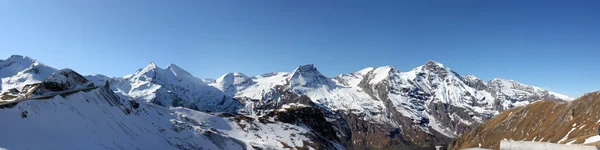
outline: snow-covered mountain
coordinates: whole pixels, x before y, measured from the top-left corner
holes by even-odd
[[[0,132],[0,148],[5,149],[162,149],[283,149],[287,148],[302,149],[344,149],[336,138],[332,128],[319,111],[309,107],[298,105],[287,105],[284,109],[275,111],[258,118],[253,118],[238,114],[222,113],[208,113],[181,107],[165,107],[121,93],[116,93],[111,81],[129,81],[133,78],[146,78],[156,82],[151,84],[166,83],[174,84],[185,81],[186,76],[166,77],[173,74],[182,75],[186,73],[171,66],[160,70],[154,68],[154,73],[143,75],[137,73],[129,78],[117,78],[113,79],[99,75],[87,76],[96,79],[94,83],[70,69],[59,70],[49,75],[41,81],[25,85],[23,89],[29,89],[33,92],[24,96],[14,96],[15,92],[3,92],[0,101],[0,116],[4,119],[3,128]],[[174,82],[155,81],[164,78],[171,79],[181,79],[182,81]],[[174,73],[170,74],[164,70],[169,70]],[[193,88],[199,85],[188,85]],[[268,133],[278,133],[273,135]]]
[[[173,64],[169,64],[166,68],[159,68],[155,63],[151,63],[147,66],[137,71],[133,74],[120,78],[108,78],[102,75],[88,76],[87,78],[97,83],[103,83],[107,80],[112,83],[113,90],[136,99],[140,99],[145,101],[163,106],[180,106],[207,112],[233,112],[243,107],[238,101],[227,95],[222,91],[205,83],[200,79],[191,75],[190,73]]]
[[[28,84],[41,82],[45,78],[51,74],[57,71],[57,69],[55,69],[37,61],[37,60],[24,56],[14,55],[5,60],[0,60],[0,77],[1,81],[0,85],[0,91],[6,91],[10,89],[15,89],[19,90]]]
[[[454,138],[475,124],[479,124],[505,110],[519,106],[523,106],[538,100],[572,100],[572,98],[536,87],[523,84],[511,80],[497,79],[489,81],[483,81],[472,75],[461,75],[439,63],[430,61],[425,64],[409,71],[402,72],[391,66],[386,66],[374,68],[366,68],[350,74],[344,74],[331,78],[326,77],[319,72],[314,65],[306,65],[300,66],[290,73],[274,73],[251,77],[241,76],[232,80],[242,84],[226,84],[231,82],[217,81],[212,85],[239,99],[247,98],[259,101],[278,101],[281,91],[288,91],[300,95],[308,96],[313,102],[323,107],[328,111],[339,114],[348,113],[360,116],[365,120],[384,125],[390,132],[400,128],[400,133],[410,136],[402,138],[407,141],[428,143],[431,139],[416,140],[412,135],[417,136],[422,133],[430,135],[440,134],[449,138]],[[418,130],[418,132],[408,131],[409,130]]]
[[[448,145],[455,137],[488,119],[510,108],[527,105],[538,100],[552,100],[565,101],[573,98],[510,80],[498,79],[484,81],[472,75],[461,75],[442,64],[432,61],[408,71],[403,72],[391,66],[367,68],[352,73],[329,77],[325,76],[313,65],[302,65],[290,72],[279,72],[250,76],[237,72],[226,74],[213,81],[195,77],[183,69],[172,64],[162,68],[152,63],[130,75],[122,77],[107,77],[103,75],[82,76],[70,69],[57,70],[25,56],[12,56],[6,60],[0,60],[0,76],[2,80],[2,90],[0,116],[13,117],[8,127],[29,128],[41,138],[55,138],[45,143],[54,149],[78,149],[86,146],[131,149],[280,149],[284,148],[343,149],[425,149]],[[12,131],[0,132],[0,141],[15,142],[29,138]],[[76,139],[62,139],[56,136],[67,136],[66,130],[74,130]],[[69,146],[54,143],[66,143],[72,140],[85,144]],[[0,147],[21,148],[17,145],[0,142]],[[73,126],[59,121],[76,122]],[[52,119],[60,118],[58,122],[47,123]],[[36,149],[35,144],[25,148]],[[148,145],[139,144],[153,141]]]

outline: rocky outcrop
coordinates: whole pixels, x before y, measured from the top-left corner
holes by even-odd
[[[295,106],[281,110],[273,111],[264,116],[268,118],[274,118],[275,121],[297,125],[303,125],[309,127],[315,135],[309,136],[314,143],[307,143],[308,146],[317,149],[333,149],[336,147],[331,143],[339,143],[340,139],[337,137],[336,130],[332,126],[332,124],[327,121],[324,114],[316,107],[307,106]]]
[[[42,88],[43,88],[50,91],[61,91],[74,89],[78,88],[89,87],[93,87],[94,85],[93,83],[89,81],[84,77],[76,72],[70,69],[62,69],[52,74],[48,77],[42,82]]]

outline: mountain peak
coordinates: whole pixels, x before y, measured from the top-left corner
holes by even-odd
[[[38,62],[38,61],[29,57],[20,55],[12,55],[7,59],[3,61],[12,62],[25,62],[33,64],[37,62]]]
[[[321,74],[313,64],[308,64],[306,65],[302,65],[296,68],[293,73],[289,76],[288,81],[292,87],[298,86],[305,87],[314,87],[327,86],[331,86],[333,83],[329,79],[329,78]]]
[[[384,80],[389,78],[392,73],[399,73],[399,70],[389,65],[385,65],[387,66],[383,66],[375,68],[371,71],[369,73],[369,77],[367,77],[368,79],[370,84],[376,84]]]
[[[192,76],[191,75],[191,74],[185,70],[174,64],[170,64],[164,69],[170,71],[177,76],[182,75],[184,74]]]
[[[157,66],[154,62],[150,62],[150,64],[148,64],[145,68],[149,69],[153,69],[157,68]]]
[[[168,64],[166,68],[177,68],[182,69],[180,67],[174,64]]]
[[[11,59],[21,59],[25,58],[25,56],[19,55],[12,55],[8,58]]]
[[[317,68],[313,65],[315,64],[305,64],[307,65],[302,65],[297,67],[294,71],[295,72],[318,72]]]
[[[238,93],[238,88],[240,88],[248,85],[253,83],[253,82],[249,77],[242,73],[238,72],[231,72],[233,73],[228,73],[224,75],[223,75],[217,79],[211,84],[214,86],[218,89],[219,89],[225,93],[230,96],[234,96],[237,91]]]
[[[85,77],[74,71],[70,69],[66,68],[67,69],[62,69],[54,73],[53,73],[48,77],[44,79],[42,83],[44,88],[42,89],[38,88],[36,92],[37,94],[41,94],[48,91],[61,91],[74,89],[79,88],[89,87],[93,86],[93,83],[85,78]]]
[[[430,60],[423,66],[430,67],[434,67],[445,68],[444,65],[438,62],[431,60]]]

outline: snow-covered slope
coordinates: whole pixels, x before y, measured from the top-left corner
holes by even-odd
[[[33,100],[22,102],[11,108],[0,109],[0,115],[4,120],[3,127],[7,130],[0,130],[0,144],[3,148],[12,149],[162,149],[251,149],[260,148],[281,149],[286,146],[303,147],[305,142],[314,143],[307,135],[312,135],[311,130],[304,127],[283,123],[262,123],[257,120],[239,120],[229,117],[221,117],[185,108],[174,108],[170,109],[147,103],[132,103],[109,90],[101,87],[90,91],[75,93],[64,97],[58,96],[49,99]],[[278,133],[272,136],[264,133]]]
[[[19,90],[24,86],[28,84],[41,82],[45,78],[56,71],[58,70],[48,66],[41,63],[34,59],[25,56],[15,55],[11,55],[8,59],[4,60],[0,60],[0,77],[1,81],[0,85],[0,91],[6,91],[13,88]]]

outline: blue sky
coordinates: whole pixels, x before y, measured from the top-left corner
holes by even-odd
[[[365,67],[391,65],[405,72],[432,59],[441,63],[462,74],[473,74],[480,78],[487,80],[497,77],[512,79],[572,96],[579,96],[586,92],[600,90],[600,49],[600,1],[559,2],[547,1],[404,1],[382,1],[371,3],[364,1],[181,1],[172,4],[165,1],[47,1],[4,1],[0,2],[0,58],[4,59],[13,54],[27,55],[57,68],[71,68],[83,74],[104,74],[110,76],[121,76],[132,73],[153,61],[162,67],[174,63],[201,78],[216,78],[223,74],[236,71],[251,75],[280,71],[291,71],[297,66],[303,64],[315,64],[321,72],[328,76],[357,71]]]

